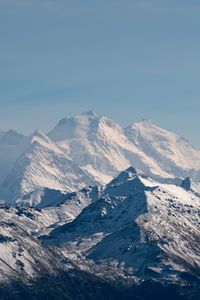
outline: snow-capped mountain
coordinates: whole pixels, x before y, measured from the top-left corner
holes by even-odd
[[[28,205],[37,205],[41,200],[44,188],[46,188],[64,193],[78,190],[87,185],[102,184],[106,184],[110,181],[122,171],[132,165],[151,177],[161,182],[175,182],[181,185],[181,180],[187,177],[191,177],[192,181],[191,185],[195,191],[200,191],[200,151],[191,146],[186,140],[170,132],[159,127],[150,121],[144,120],[137,122],[125,129],[109,118],[102,116],[97,116],[94,112],[90,111],[79,115],[63,119],[46,135],[36,130],[31,136],[24,136],[14,131],[0,132],[0,200],[13,201],[20,199],[24,203],[26,198]]]
[[[42,196],[42,189],[47,188],[57,190],[65,193],[79,189],[89,185],[94,185],[94,180],[74,162],[67,157],[57,145],[44,134],[36,130],[29,138],[29,143],[26,149],[19,157],[16,161],[12,170],[5,180],[3,185],[10,193],[10,198],[15,201],[22,198],[26,195],[32,193],[31,198],[27,201],[29,205],[37,205],[40,201],[40,193]]]
[[[7,219],[1,219],[0,234],[0,280],[2,285],[2,282],[22,281],[26,282],[31,279],[46,273],[50,274],[52,273],[57,274],[63,267],[60,263],[59,255],[49,250],[40,243],[37,238],[35,238],[30,234],[28,232],[26,228],[22,227],[6,218]]]
[[[48,136],[57,143],[70,158],[87,171],[98,181],[103,184],[108,182],[121,171],[130,166],[133,165],[147,173],[157,175],[155,176],[169,177],[171,176],[167,172],[163,171],[156,161],[156,159],[147,155],[136,145],[129,140],[124,133],[123,128],[112,120],[102,116],[98,116],[93,112],[90,111],[71,118],[63,118],[52,131],[48,133]]]
[[[45,295],[49,295],[49,287],[47,283],[52,277],[50,288],[59,285],[58,292],[65,293],[65,287],[71,291],[72,278],[76,282],[75,286],[84,280],[84,292],[86,286],[94,291],[99,280],[105,287],[109,283],[116,288],[127,290],[131,287],[131,293],[124,299],[130,299],[139,293],[138,300],[155,299],[142,296],[144,291],[155,290],[155,285],[160,285],[161,291],[171,285],[179,289],[181,295],[189,293],[189,297],[184,299],[198,299],[198,279],[200,275],[200,244],[200,197],[191,190],[191,181],[187,178],[180,187],[172,184],[162,184],[152,179],[133,167],[129,167],[104,187],[88,187],[76,192],[65,194],[55,190],[43,189],[40,200],[40,208],[0,205],[1,228],[0,233],[0,294],[2,286],[6,283],[11,286],[14,281],[14,296],[16,292],[16,283],[19,291],[24,287],[27,291],[37,281],[36,291],[45,291]],[[92,278],[96,278],[92,285],[88,284]],[[98,299],[104,299],[109,296],[106,294]],[[88,291],[83,299],[88,299]],[[109,299],[118,299],[116,295]],[[119,299],[123,299],[125,291]],[[142,286],[146,281],[147,287]],[[93,293],[91,299],[95,298]],[[45,143],[49,142],[48,137]]]
[[[101,184],[106,184],[121,171],[131,165],[136,167],[157,180],[174,180],[177,178],[184,178],[189,176],[196,182],[200,182],[200,151],[191,146],[189,142],[175,134],[159,127],[148,120],[143,120],[132,125],[124,129],[118,124],[111,120],[103,116],[97,116],[94,112],[90,111],[74,117],[62,119],[53,130],[48,133],[48,136],[57,143],[70,158],[87,171]]]
[[[98,199],[101,193],[101,188],[97,187],[89,187],[73,193],[63,194],[58,191],[45,189],[41,197],[41,201],[39,207],[35,208],[36,207],[23,206],[19,205],[13,206],[0,205],[0,217],[2,221],[10,220],[8,222],[13,222],[18,226],[26,229],[27,232],[35,237],[45,234],[50,233],[54,229],[62,225],[72,221],[82,212],[82,210],[90,204]],[[48,205],[47,202],[47,198],[48,200]]]
[[[177,177],[185,177],[189,176],[195,181],[200,181],[200,151],[191,146],[189,142],[185,139],[173,133],[161,128],[152,122],[144,119],[144,120],[137,122],[125,129],[125,132],[129,139],[140,149],[149,157],[155,159],[162,170]]]
[[[38,237],[44,234],[48,234],[54,229],[75,219],[81,212],[87,206],[98,199],[101,189],[97,187],[90,187],[73,193],[65,194],[54,193],[52,194],[50,190],[45,192],[45,197],[51,197],[53,204],[50,206],[40,209],[38,208],[13,206],[11,207],[3,205],[0,206],[0,217],[1,221],[0,225],[0,282],[16,280],[25,281],[46,274],[54,274],[55,276],[60,272],[65,269],[65,264],[60,263],[64,258],[62,254],[48,249],[38,241]],[[55,203],[56,198],[58,202],[56,205]]]
[[[153,180],[132,168],[130,168],[119,175],[120,176],[106,186],[99,199],[90,204],[79,214],[75,220],[56,229],[47,237],[43,239],[46,244],[56,246],[61,249],[65,256],[78,264],[83,264],[83,267],[102,273],[108,266],[117,272],[145,279],[152,278],[172,281],[180,280],[185,272],[198,277],[200,268],[200,247],[199,243],[200,235],[200,198],[191,192],[183,188],[170,184],[161,184]]]
[[[63,118],[58,124],[48,135],[53,140],[67,153],[69,157],[70,157],[89,172],[102,183],[109,181],[117,171],[129,166],[129,161],[124,156],[123,151],[120,146],[116,145],[113,139],[117,139],[119,143],[124,141],[120,141],[121,135],[122,135],[120,127],[112,121],[102,117],[98,117],[94,112],[86,112],[84,114],[70,118]],[[125,143],[127,143],[126,139],[125,137]]]

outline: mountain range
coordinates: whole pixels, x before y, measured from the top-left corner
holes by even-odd
[[[29,204],[27,196],[27,204],[36,205],[40,202],[39,191],[41,192],[46,188],[67,192],[77,190],[89,185],[105,184],[112,180],[112,178],[128,167],[133,166],[155,179],[161,182],[179,182],[188,176],[192,179],[194,187],[198,190],[200,182],[200,151],[191,146],[188,141],[166,130],[159,127],[149,120],[141,120],[124,129],[118,124],[104,116],[97,116],[94,112],[90,111],[77,116],[63,119],[49,132],[45,134],[37,130],[29,136],[24,136],[12,130],[5,132],[0,132],[0,195],[2,200],[15,202],[20,200],[31,193],[32,199]],[[35,200],[33,200],[33,191],[36,195]]]
[[[46,134],[37,130],[27,137],[14,131],[0,132],[0,177],[1,191],[0,216],[1,220],[0,233],[0,299],[134,299],[138,300],[167,299],[199,299],[200,263],[200,150],[196,149],[186,140],[160,127],[148,120],[141,120],[124,129],[112,120],[90,111],[77,116],[63,119],[51,130]]]
[[[155,283],[161,290],[161,294],[172,292],[173,299],[198,299],[199,291],[200,265],[200,234],[200,198],[191,190],[187,190],[183,187],[170,184],[166,184],[157,182],[133,167],[129,167],[107,185],[100,187],[88,187],[76,192],[64,194],[50,190],[46,190],[42,197],[53,200],[41,208],[2,205],[0,209],[1,224],[0,229],[0,291],[7,296],[7,291],[11,291],[12,297],[7,299],[28,299],[21,294],[25,286],[27,291],[31,291],[30,299],[41,299],[40,289],[48,299],[56,299],[57,292],[61,292],[60,299],[77,299],[80,293],[86,293],[81,299],[104,299],[105,295],[101,290],[99,295],[95,290],[101,282],[103,289],[109,285],[107,293],[110,299],[168,299],[159,295],[155,289]],[[68,285],[72,281],[71,275],[77,286],[81,283],[76,282],[81,275],[84,283],[79,291],[73,290],[73,296],[67,298],[71,292]],[[49,297],[49,284],[53,285],[53,297]],[[17,283],[20,297],[17,298],[16,290],[13,290]],[[148,292],[144,290],[143,284],[148,285]],[[119,288],[123,294],[115,296]],[[86,286],[92,290],[92,295],[88,293]],[[45,281],[45,287],[41,287]],[[33,296],[36,292],[37,296]]]

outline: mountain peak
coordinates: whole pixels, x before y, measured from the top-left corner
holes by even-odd
[[[69,118],[66,116],[59,121],[57,126],[60,127],[58,126],[63,126],[67,124],[70,120],[76,119],[78,116],[79,118],[83,116],[85,117],[92,118],[97,118],[97,114],[94,111],[90,110],[85,112],[84,112],[79,115],[76,115],[72,117],[69,117]]]
[[[11,129],[10,129],[5,133],[8,135],[12,135],[12,136],[14,135],[17,136],[15,135],[19,136],[23,136],[23,135],[19,133],[15,130]]]
[[[20,142],[24,137],[24,135],[12,129],[8,130],[7,132],[3,133],[2,139],[1,141],[3,144],[12,145],[12,144],[15,145],[19,143],[20,143]]]
[[[134,123],[130,126],[131,128],[138,127],[145,127],[147,128],[152,127],[156,127],[154,126],[158,127],[152,120],[143,118],[143,119],[140,120]]]
[[[56,143],[53,142],[48,136],[37,129],[31,134],[29,138],[30,138],[30,144],[34,146],[37,145],[39,145],[46,148],[47,150],[47,148],[52,151],[53,151],[58,154],[61,154],[62,152]]]
[[[110,185],[108,186],[122,183],[124,183],[138,177],[144,177],[143,173],[140,171],[131,166],[130,167],[123,171],[107,185]]]
[[[128,175],[128,178],[131,178],[134,174],[134,176],[138,174],[140,172],[138,171],[133,167],[131,166],[129,167],[125,170],[120,173],[124,173]]]
[[[69,118],[65,117],[63,118],[59,121],[57,126],[60,126],[65,125],[68,119]]]
[[[37,129],[33,131],[32,136],[44,136],[44,134],[38,129]]]
[[[97,115],[93,110],[89,110],[87,111],[82,113],[81,115],[92,117],[95,117],[96,119]]]
[[[31,139],[33,143],[35,140],[41,139],[46,141],[48,142],[51,140],[47,137],[49,136],[47,136],[39,130],[37,128],[31,135]]]

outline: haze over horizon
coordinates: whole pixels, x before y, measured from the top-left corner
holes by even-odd
[[[200,147],[199,130],[200,90],[199,82],[200,70],[199,52],[200,48],[199,34],[200,22],[200,4],[196,1],[176,0],[172,1],[154,0],[123,0],[103,0],[99,3],[89,0],[83,1],[39,0],[1,0],[0,5],[0,68],[0,130],[7,130],[11,128],[23,133],[28,134],[36,128],[40,129],[45,132],[51,129],[64,116],[72,116],[88,110],[93,110],[98,114],[108,116],[125,127],[142,118],[150,119],[162,127],[172,131],[186,138],[195,146]]]

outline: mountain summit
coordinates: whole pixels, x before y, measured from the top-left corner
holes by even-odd
[[[47,188],[52,189],[56,189],[63,192],[76,190],[86,185],[96,183],[104,185],[108,183],[122,171],[132,166],[154,179],[163,182],[177,182],[181,183],[184,178],[190,177],[192,182],[191,184],[194,190],[199,190],[200,182],[200,151],[191,146],[188,141],[171,132],[161,128],[149,120],[144,119],[124,129],[119,124],[104,116],[98,116],[94,111],[89,111],[72,117],[66,117],[59,121],[57,125],[47,134],[41,133],[38,129],[29,136],[24,136],[12,130],[6,133],[0,131],[0,183],[4,185],[0,189],[0,195],[2,199],[8,190],[11,198],[15,199],[19,197],[24,197],[26,193],[31,193],[36,189]]]
[[[200,181],[200,151],[191,146],[188,141],[171,132],[161,128],[151,121],[146,119],[139,121],[124,129],[117,123],[103,116],[98,116],[93,112],[87,112],[77,116],[61,120],[55,128],[49,132],[48,136],[57,143],[65,152],[69,157],[86,170],[101,183],[105,184],[121,171],[132,165],[141,170],[145,173],[157,179],[162,178],[172,179],[178,177],[185,178],[189,176],[195,181]]]
[[[48,133],[48,136],[57,143],[70,158],[87,171],[101,183],[105,184],[121,171],[132,165],[144,171],[165,177],[170,177],[167,173],[162,171],[153,157],[149,158],[146,154],[142,152],[140,148],[127,137],[123,128],[118,124],[109,118],[102,116],[98,116],[93,112],[87,112],[71,118],[66,118],[60,121],[54,129]]]
[[[191,146],[187,140],[167,130],[161,128],[152,122],[148,120],[142,120],[133,124],[125,129],[126,136],[136,145],[149,157],[155,159],[162,170],[177,177],[184,177],[190,176],[193,180],[198,181],[200,180],[200,176],[199,172],[200,168],[200,151]]]
[[[184,187],[180,187],[170,184],[161,184],[145,176],[131,167],[124,171],[110,183],[108,184],[97,199],[91,203],[71,222],[59,227],[42,240],[48,245],[55,246],[61,249],[68,259],[74,260],[78,264],[88,265],[94,272],[106,273],[105,268],[109,266],[113,273],[127,274],[144,279],[151,279],[176,282],[181,279],[184,273],[189,272],[198,277],[200,265],[199,250],[200,250],[198,241],[200,225],[199,220],[200,205],[199,198],[190,191],[186,191]]]

